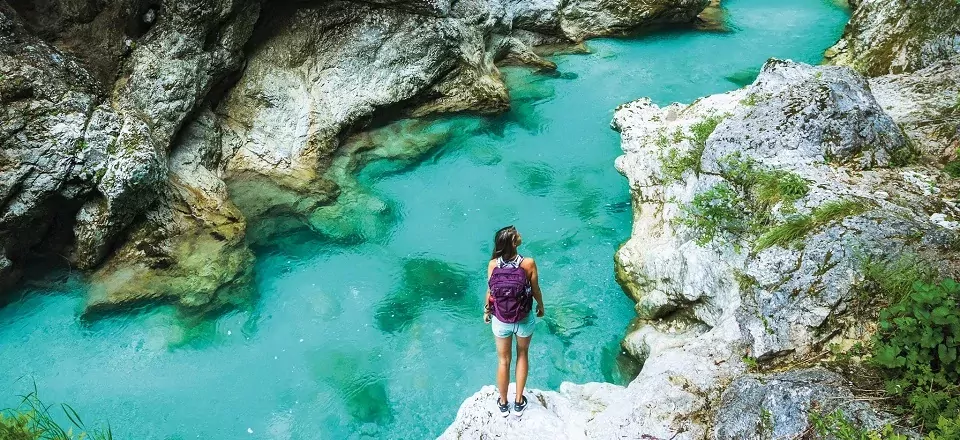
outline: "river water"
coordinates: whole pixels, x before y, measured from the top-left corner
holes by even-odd
[[[620,354],[618,343],[633,315],[632,305],[614,281],[612,255],[630,233],[631,216],[627,184],[612,166],[620,152],[618,135],[608,127],[615,106],[646,95],[661,105],[734,89],[751,80],[767,57],[777,57],[815,63],[840,34],[849,12],[832,0],[725,0],[730,32],[665,31],[634,39],[590,41],[591,55],[557,56],[558,75],[539,75],[523,69],[505,69],[514,102],[512,112],[497,118],[457,117],[396,123],[354,140],[378,145],[387,152],[401,148],[429,149],[417,159],[379,159],[377,149],[347,186],[349,197],[364,208],[327,213],[329,227],[302,228],[255,246],[257,301],[247,309],[206,320],[186,320],[164,307],[87,322],[79,319],[85,283],[78,273],[38,271],[15,296],[20,299],[0,310],[0,407],[17,405],[16,395],[37,386],[44,401],[69,403],[90,423],[109,421],[117,439],[265,439],[428,438],[436,436],[451,422],[461,401],[494,379],[495,355],[490,329],[480,321],[486,263],[496,229],[513,223],[525,237],[521,253],[537,258],[548,315],[537,327],[531,350],[530,388],[557,388],[562,380],[626,383],[636,371]]]

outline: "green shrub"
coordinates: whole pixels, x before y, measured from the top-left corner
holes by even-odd
[[[696,194],[690,203],[681,207],[681,215],[679,219],[679,223],[696,231],[698,235],[696,242],[701,246],[714,240],[727,241],[733,241],[747,231],[748,225],[743,213],[745,208],[736,191],[727,182],[722,182],[703,192]]]
[[[816,432],[819,438],[832,438],[838,440],[908,440],[907,436],[896,433],[891,425],[885,425],[882,429],[874,431],[867,430],[856,426],[851,423],[840,409],[833,412],[824,414],[816,412],[810,412],[809,417],[810,423]]]
[[[775,245],[784,246],[800,240],[814,230],[818,228],[850,216],[865,212],[869,207],[865,202],[847,199],[827,202],[817,208],[809,215],[798,215],[790,217],[783,223],[773,227],[759,237],[755,243],[755,250],[759,251]]]
[[[670,148],[661,157],[662,169],[666,177],[671,180],[680,180],[684,171],[691,170],[698,174],[702,171],[701,166],[703,152],[706,146],[706,140],[722,120],[723,116],[712,116],[690,126],[690,136],[684,136],[682,131],[678,128],[673,134],[672,139],[674,143],[678,143],[685,139],[689,140],[692,146],[689,150],[682,152],[675,148]],[[657,138],[657,145],[661,146],[661,139]]]
[[[957,357],[960,346],[960,285],[953,280],[947,279],[938,284],[914,282],[908,294],[892,305],[881,311],[878,332],[874,337],[871,363],[884,371],[886,378],[885,385],[888,393],[904,398],[916,420],[928,429],[937,428],[941,417],[955,420],[960,412],[960,362]]]
[[[706,141],[715,130],[719,124],[724,118],[721,116],[710,116],[699,122],[691,125],[690,130],[691,135],[690,140],[701,153],[705,147]]]
[[[60,408],[72,426],[62,427],[49,412],[51,407],[42,403],[37,396],[36,389],[31,393],[22,397],[20,407],[0,411],[0,440],[112,440],[112,432],[108,426],[106,430],[88,430],[80,417],[74,409],[68,405],[61,403]],[[77,433],[73,432],[76,427]]]
[[[681,179],[684,172],[691,169],[699,173],[702,151],[690,151],[682,153],[676,148],[670,148],[665,155],[661,157],[662,169],[665,176],[672,181],[676,181]]]

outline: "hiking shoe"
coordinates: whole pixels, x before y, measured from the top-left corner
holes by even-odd
[[[517,417],[523,416],[522,415],[524,411],[527,406],[527,400],[525,396],[521,396],[522,399],[521,402],[515,402],[514,405],[514,412]]]
[[[497,397],[497,404],[499,408],[502,417],[507,417],[509,414],[509,403],[505,402],[501,404],[499,399],[501,398]]]

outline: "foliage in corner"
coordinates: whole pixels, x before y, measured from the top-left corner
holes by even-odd
[[[72,407],[66,404],[61,404],[60,408],[63,412],[64,417],[70,422],[70,426],[65,427],[58,423],[50,412],[51,406],[43,404],[37,396],[36,388],[34,391],[22,397],[20,405],[16,408],[0,410],[0,440],[113,440],[113,435],[109,426],[104,430],[95,429],[91,430],[87,429],[79,415]]]
[[[957,357],[960,346],[960,285],[950,278],[938,284],[914,283],[909,293],[892,305],[881,311],[878,331],[873,340],[873,355],[871,362],[885,372],[886,380],[886,391],[892,395],[902,397],[916,420],[928,429],[934,429],[942,416],[954,420],[960,413],[960,364]]]
[[[887,424],[878,429],[867,429],[854,425],[842,411],[841,409],[828,413],[810,412],[809,421],[812,431],[816,433],[817,438],[829,438],[839,440],[907,440],[914,438],[897,432],[892,425]],[[940,418],[935,428],[924,436],[922,440],[955,440],[960,438],[960,416],[951,419],[944,417]]]

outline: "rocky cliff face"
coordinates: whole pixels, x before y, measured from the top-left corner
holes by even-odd
[[[843,35],[836,45],[827,51],[826,55],[830,63],[849,66],[869,76],[910,72],[927,67],[940,60],[951,58],[960,51],[960,4],[951,0],[862,0],[850,3],[855,9]]]
[[[4,202],[0,217],[0,245],[5,262],[0,281],[9,286],[23,258],[32,251],[58,252],[79,268],[93,268],[102,261],[123,231],[158,201],[166,186],[169,145],[195,106],[220,79],[239,66],[242,47],[252,29],[259,7],[257,3],[172,2],[164,6],[160,19],[149,9],[142,25],[151,27],[138,40],[124,40],[123,49],[116,51],[115,32],[87,36],[94,41],[86,48],[72,33],[86,20],[97,21],[101,14],[119,14],[109,8],[72,16],[67,4],[60,5],[63,16],[53,25],[36,16],[32,21],[53,43],[37,37],[26,28],[19,12],[6,3],[0,4],[0,37],[3,41],[3,71],[0,75],[2,111],[2,157],[0,197]],[[66,51],[71,41],[81,48],[78,55],[91,54],[90,68],[84,59]],[[118,66],[110,81],[104,83],[109,66]],[[43,14],[43,10],[24,8],[26,14]],[[56,47],[55,42],[63,42],[64,49]]]
[[[454,111],[498,112],[507,108],[507,92],[495,64],[500,61],[550,69],[553,65],[535,53],[536,46],[575,43],[587,37],[624,33],[651,24],[692,20],[708,0],[515,2],[420,0],[273,2],[262,12],[258,0],[149,2],[145,1],[12,0],[0,2],[0,229],[0,286],[7,288],[17,280],[25,259],[35,254],[62,255],[72,266],[94,270],[90,304],[94,309],[108,309],[146,301],[169,300],[191,309],[208,310],[243,301],[253,258],[244,240],[245,213],[259,215],[283,205],[304,215],[339,196],[336,184],[324,176],[345,136],[376,119]],[[277,197],[261,197],[254,206],[236,205],[225,181],[241,186],[256,180],[275,188]],[[287,203],[304,192],[310,193],[309,202]]]

